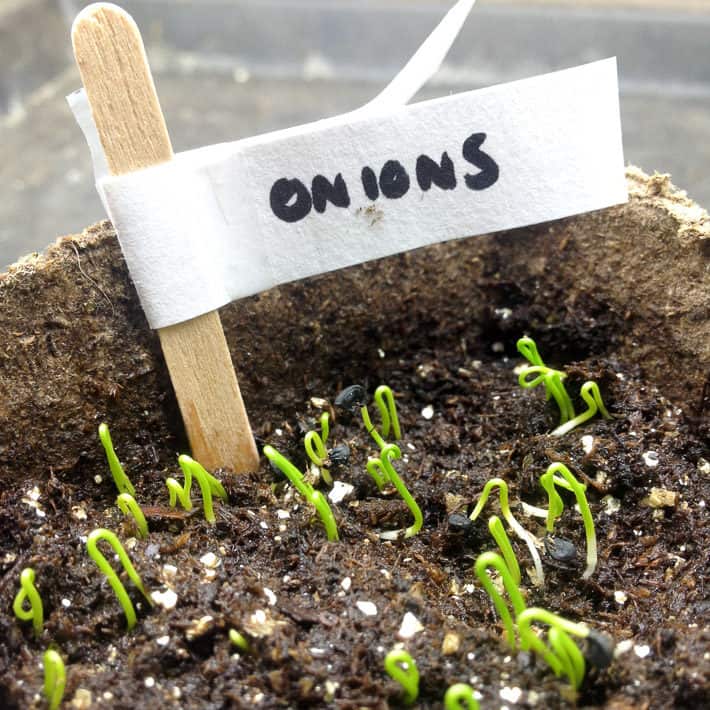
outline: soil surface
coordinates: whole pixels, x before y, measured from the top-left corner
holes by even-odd
[[[448,526],[449,514],[468,512],[488,478],[499,475],[509,482],[515,513],[528,529],[543,536],[537,521],[520,512],[519,501],[546,506],[539,478],[551,461],[563,461],[588,487],[600,549],[600,565],[591,580],[581,580],[585,542],[580,518],[569,505],[556,531],[577,543],[580,563],[564,567],[545,558],[546,585],[540,590],[523,574],[528,606],[539,605],[612,635],[619,655],[606,671],[590,670],[576,701],[582,706],[624,708],[704,708],[708,698],[707,576],[710,548],[705,501],[710,500],[710,467],[706,444],[684,416],[629,364],[597,356],[563,363],[571,393],[590,377],[598,382],[614,420],[595,419],[560,439],[550,436],[557,415],[540,390],[520,390],[513,369],[521,360],[505,356],[502,344],[464,341],[454,350],[419,349],[393,360],[383,353],[382,372],[398,396],[404,458],[395,465],[424,512],[424,529],[412,539],[383,543],[378,532],[408,526],[411,514],[391,490],[380,494],[365,472],[366,459],[377,452],[358,418],[339,413],[328,444],[349,444],[350,462],[332,471],[336,480],[354,485],[352,493],[333,507],[342,540],[329,544],[311,509],[268,465],[252,477],[224,477],[230,502],[217,505],[217,525],[208,526],[198,507],[189,515],[168,509],[164,478],[177,472],[175,465],[165,470],[126,441],[114,440],[148,516],[150,536],[136,541],[134,528],[114,506],[116,492],[106,466],[97,466],[88,482],[59,471],[46,480],[28,476],[17,490],[6,490],[0,499],[0,561],[3,583],[0,595],[0,705],[5,708],[42,707],[40,655],[50,643],[67,659],[67,699],[75,698],[75,707],[156,707],[306,707],[330,702],[341,708],[398,706],[399,688],[383,671],[383,656],[399,642],[412,654],[421,672],[420,706],[438,708],[448,685],[467,681],[481,693],[483,707],[567,707],[575,694],[537,658],[507,648],[498,618],[471,570],[476,554],[495,547],[484,526],[467,538]],[[85,535],[98,526],[117,531],[149,591],[176,593],[175,608],[149,607],[126,579],[140,619],[130,634],[115,596],[85,552]],[[259,435],[304,468],[303,433],[313,427],[326,399],[332,402],[342,382],[332,382],[332,387],[304,393],[294,415],[261,422]],[[40,639],[9,613],[21,568],[33,566],[45,608],[45,631]],[[676,505],[653,508],[646,499],[653,487],[673,492]],[[248,637],[251,652],[238,655],[226,636],[233,627]],[[409,611],[423,628],[403,641],[400,626]],[[559,351],[559,341],[540,339],[542,355]],[[522,568],[531,564],[525,547],[513,540]],[[375,371],[365,384],[370,391],[383,379]],[[373,602],[376,613],[367,615],[361,602]]]
[[[351,459],[332,473],[355,488],[334,508],[342,540],[330,544],[312,511],[269,466],[242,478],[220,471],[230,501],[216,504],[217,523],[210,527],[198,509],[190,515],[169,508],[165,478],[179,475],[175,455],[188,450],[156,336],[148,329],[109,223],[97,225],[13,266],[0,279],[0,325],[5,334],[0,361],[0,708],[43,707],[41,654],[54,645],[67,662],[67,707],[307,707],[326,704],[346,708],[398,706],[401,690],[383,671],[383,655],[402,642],[420,666],[420,706],[438,708],[449,684],[467,681],[482,694],[482,707],[700,708],[708,706],[709,634],[707,620],[710,370],[710,218],[664,178],[629,169],[630,204],[537,227],[428,248],[275,289],[222,309],[222,319],[259,446],[269,443],[304,467],[303,436],[344,386],[360,382],[370,394],[383,382],[396,392],[403,432],[398,470],[422,509],[425,527],[414,538],[385,543],[378,533],[410,525],[410,512],[391,490],[380,494],[364,470],[368,456],[378,453],[359,420],[338,411],[328,445],[348,443]],[[591,669],[577,697],[538,658],[509,650],[493,607],[471,570],[477,554],[495,547],[483,524],[469,537],[449,528],[449,515],[469,512],[489,477],[507,479],[516,516],[529,530],[541,537],[540,520],[524,515],[519,504],[547,505],[538,479],[552,461],[563,461],[587,485],[599,544],[599,568],[583,581],[584,531],[570,500],[556,531],[576,543],[581,564],[563,566],[545,557],[546,585],[540,590],[523,574],[527,605],[540,605],[611,635],[617,643],[617,657],[607,670]],[[594,419],[561,439],[550,436],[557,416],[541,391],[518,388],[516,341],[524,332],[535,338],[545,361],[568,372],[568,390],[575,395],[587,379],[597,381],[613,420]],[[125,579],[139,616],[131,633],[113,591],[86,553],[85,537],[98,526],[114,530],[123,541],[148,591],[162,594],[152,608]],[[105,420],[150,523],[150,536],[142,541],[115,505],[116,492],[95,431]],[[46,613],[42,637],[11,613],[21,569],[33,567]],[[232,627],[248,637],[251,652],[238,654],[227,638]],[[408,611],[424,627],[410,638],[399,637]],[[512,539],[523,569],[530,564],[527,549]]]

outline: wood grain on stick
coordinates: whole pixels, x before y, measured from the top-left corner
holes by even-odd
[[[127,173],[171,160],[173,156],[171,142],[160,106],[139,30],[130,15],[114,4],[98,3],[84,9],[75,19],[72,35],[75,56],[110,170],[114,175]],[[158,331],[165,358],[195,459],[210,469],[223,467],[242,472],[258,469],[259,459],[218,312],[214,311],[194,319]]]

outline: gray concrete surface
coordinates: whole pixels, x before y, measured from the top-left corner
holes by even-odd
[[[181,150],[283,127],[352,109],[373,96],[399,68],[435,24],[448,3],[411,0],[208,0],[197,3],[178,3],[167,0],[125,0],[143,30],[175,149]],[[487,4],[481,0],[443,69],[421,95],[421,99],[518,78],[616,54],[620,61],[625,152],[627,159],[650,171],[672,172],[674,181],[702,204],[710,204],[710,14],[587,8],[581,3],[574,7]],[[88,151],[63,99],[80,81],[68,58],[68,22],[79,3],[69,0],[0,0],[0,39],[13,37],[13,44],[0,43],[0,80],[0,258],[0,267],[30,251],[41,250],[57,236],[74,232],[103,216],[93,188]],[[36,54],[28,51],[36,34]]]

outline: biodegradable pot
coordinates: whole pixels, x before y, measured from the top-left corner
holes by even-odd
[[[239,478],[224,472],[233,506],[223,506],[217,529],[165,510],[163,480],[186,444],[156,335],[148,329],[109,222],[96,225],[12,266],[0,278],[0,310],[5,341],[2,351],[0,415],[0,572],[3,576],[0,658],[0,706],[25,707],[38,691],[37,656],[53,640],[68,655],[68,696],[124,708],[136,700],[196,707],[280,706],[340,699],[340,707],[382,707],[397,700],[397,687],[381,673],[381,644],[394,643],[405,610],[425,619],[425,630],[408,642],[421,658],[423,706],[435,706],[447,684],[477,675],[479,689],[489,701],[515,695],[517,686],[544,694],[544,707],[564,706],[570,695],[538,661],[507,662],[496,621],[480,591],[462,593],[476,548],[462,554],[448,537],[446,514],[464,508],[502,465],[517,494],[537,496],[533,472],[554,458],[575,466],[587,476],[600,532],[601,572],[567,600],[564,584],[578,585],[570,571],[552,571],[545,594],[531,588],[529,601],[584,618],[591,614],[620,640],[630,638],[636,646],[582,688],[587,706],[691,706],[701,700],[702,629],[677,630],[702,611],[697,578],[709,553],[700,503],[708,493],[707,435],[710,406],[710,218],[672,184],[667,177],[628,168],[629,204],[538,226],[431,247],[288,285],[230,305],[220,311],[257,441],[275,443],[298,459],[298,439],[317,412],[311,397],[331,399],[346,384],[392,382],[415,445],[409,453],[409,481],[425,506],[426,535],[385,546],[367,529],[407,519],[407,511],[393,499],[379,500],[362,475],[342,512],[343,542],[329,547],[303,507],[287,521],[294,550],[282,569],[253,521],[286,504],[268,469]],[[186,555],[197,589],[181,567],[176,584],[184,586],[185,607],[144,616],[138,631],[126,637],[117,604],[85,559],[77,536],[97,526],[126,526],[111,508],[114,495],[95,431],[101,420],[109,423],[119,455],[150,500],[157,546],[140,542],[134,553],[148,587],[170,584],[158,571],[173,555]],[[543,357],[556,365],[570,365],[570,382],[596,377],[616,418],[613,424],[596,423],[584,432],[599,438],[601,449],[582,452],[577,432],[565,443],[545,435],[555,422],[540,392],[520,394],[512,374],[516,339],[525,332],[535,337]],[[34,565],[48,608],[44,637],[38,641],[8,613],[20,571]],[[299,595],[322,597],[325,576],[335,604],[346,574],[365,596],[353,596],[346,612],[293,606]],[[246,628],[255,649],[246,670],[233,667],[225,631],[230,626]],[[275,592],[270,630],[252,627],[245,598],[261,594],[261,584]],[[669,568],[667,589],[647,589],[633,565]],[[213,542],[223,560],[215,579],[201,580],[199,558]],[[355,455],[367,456],[367,442],[353,419],[335,437],[350,443]],[[680,494],[671,508],[642,503],[652,486]],[[155,639],[184,632],[181,652],[155,651]],[[86,600],[63,604],[80,565]],[[350,608],[375,594],[381,612],[374,620]],[[346,655],[342,667],[306,650],[324,645]],[[119,649],[117,662],[99,670],[101,644]],[[436,427],[428,440],[420,409],[432,402]],[[612,561],[609,549],[636,544],[633,560]],[[674,461],[667,465],[647,456],[653,442]],[[640,527],[636,532],[615,517],[627,510]],[[176,679],[188,678],[193,697],[181,696]],[[698,546],[693,564],[682,554],[693,539]],[[82,634],[92,636],[91,654],[82,652]],[[379,569],[395,585],[378,589]],[[461,404],[479,396],[480,411]],[[469,658],[477,647],[485,669]],[[67,573],[47,584],[58,565]],[[210,615],[202,631],[189,625]],[[271,567],[279,577],[266,583]]]

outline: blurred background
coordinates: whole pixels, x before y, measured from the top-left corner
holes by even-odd
[[[142,29],[162,105],[176,151],[235,139],[344,112],[367,102],[393,77],[446,12],[454,0],[122,0]],[[479,0],[441,71],[418,98],[428,98],[535,75],[614,55],[619,57],[626,159],[647,171],[671,172],[674,182],[707,208],[710,201],[710,0]],[[74,233],[105,216],[94,189],[89,151],[63,97],[81,85],[71,54],[69,29],[76,13],[88,3],[77,0],[0,0],[0,270],[25,253],[42,250],[58,236]]]

